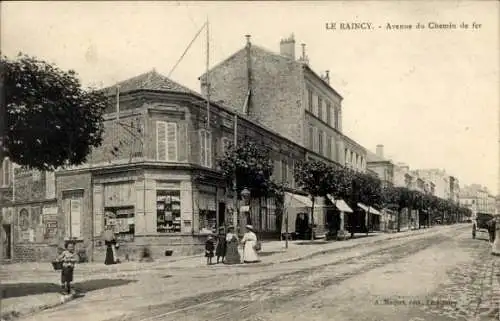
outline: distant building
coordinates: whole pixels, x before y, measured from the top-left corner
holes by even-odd
[[[367,151],[367,168],[372,171],[376,173],[378,177],[381,181],[384,186],[391,186],[395,184],[395,167],[394,163],[390,160],[384,158],[384,145],[377,145],[376,149],[376,153],[372,153],[371,151]]]
[[[459,203],[463,206],[471,209],[475,213],[481,212],[482,213],[487,213],[494,214],[495,210],[495,200],[486,187],[484,187],[478,184],[472,184],[470,185],[466,185],[461,188],[459,196]]]
[[[412,171],[416,176],[434,183],[435,187],[435,193],[434,195],[442,199],[449,200],[453,199],[450,191],[451,185],[450,180],[450,176],[445,170],[435,169],[417,169]]]
[[[312,70],[309,64],[304,45],[302,45],[302,55],[297,58],[295,52],[296,44],[293,36],[281,40],[279,54],[252,44],[248,35],[246,46],[212,68],[208,73],[208,82],[211,88],[207,88],[207,74],[201,75],[201,91],[205,97],[209,93],[212,100],[222,102],[239,112],[247,115],[251,119],[261,123],[305,148],[322,156],[325,160],[360,171],[366,171],[367,152],[365,148],[345,135],[342,130],[342,97],[329,83],[330,75],[328,70],[322,77]]]

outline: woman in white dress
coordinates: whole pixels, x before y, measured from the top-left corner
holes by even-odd
[[[260,262],[259,258],[256,251],[254,247],[257,243],[257,237],[255,233],[254,234],[254,229],[252,225],[247,225],[246,228],[247,230],[243,237],[242,242],[244,247],[243,254],[243,259],[244,263],[255,263]]]

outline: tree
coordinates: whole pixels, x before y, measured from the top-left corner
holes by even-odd
[[[333,169],[332,167],[321,161],[310,160],[299,163],[295,168],[294,177],[297,184],[301,189],[310,195],[312,201],[311,218],[311,224],[312,228],[311,235],[311,239],[314,240],[314,235],[313,231],[314,225],[314,212],[315,198],[321,196],[326,197],[327,194],[335,189],[335,174],[340,172]]]
[[[273,172],[273,162],[270,158],[268,150],[252,141],[248,140],[236,146],[230,144],[228,149],[224,155],[216,161],[228,186],[232,186],[234,178],[236,178],[236,192],[239,194],[245,188],[250,189],[252,197],[258,197],[266,195],[279,187],[271,181],[271,176]]]
[[[382,197],[383,201],[386,207],[395,207],[397,211],[397,231],[400,232],[401,226],[401,212],[404,208],[408,208],[410,206],[412,198],[411,192],[408,188],[404,187],[398,187],[388,186],[383,190]]]
[[[6,120],[5,129],[0,137],[0,146],[3,154],[19,165],[42,170],[51,170],[66,165],[79,165],[85,162],[87,156],[93,147],[99,147],[102,141],[103,125],[103,113],[109,101],[101,91],[83,89],[74,71],[63,71],[54,65],[35,58],[20,54],[17,58],[11,60],[5,57],[0,58],[3,82],[5,90],[4,104],[0,110],[5,114],[0,116]]]

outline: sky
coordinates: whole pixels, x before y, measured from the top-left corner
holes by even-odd
[[[330,83],[343,97],[343,132],[373,152],[377,144],[383,144],[386,156],[394,161],[408,163],[411,169],[440,168],[459,178],[461,185],[475,183],[487,186],[493,193],[497,193],[500,182],[499,164],[500,90],[499,1],[424,2],[383,1],[319,2],[118,2],[45,2],[1,2],[1,52],[9,57],[21,52],[55,63],[62,68],[76,70],[85,86],[106,86],[154,69],[165,75],[169,73],[197,32],[208,18],[210,43],[209,62],[213,66],[244,46],[246,34],[251,34],[252,43],[279,53],[279,40],[293,33],[298,44],[295,51],[300,52],[300,43],[305,43],[311,67],[320,74],[330,70]],[[206,69],[206,33],[201,33],[171,76],[172,79],[199,92],[199,77]],[[355,22],[371,22],[374,30],[326,30],[326,22],[346,23]],[[421,24],[427,27],[422,30],[387,30],[387,24]],[[429,23],[445,24],[454,23],[458,29],[429,29]],[[468,25],[467,29],[460,28],[462,21]]]

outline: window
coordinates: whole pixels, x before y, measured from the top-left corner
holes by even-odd
[[[74,238],[79,239],[81,236],[81,222],[82,210],[83,192],[67,192],[63,197],[63,206],[65,218],[65,236],[68,238]]]
[[[281,174],[282,182],[285,183],[288,181],[288,165],[286,159],[283,159],[281,162]]]
[[[49,172],[47,171],[45,175],[45,183],[46,199],[52,199],[56,197],[55,182],[55,173],[53,172]]]
[[[156,126],[157,160],[166,161],[178,161],[177,138],[177,123],[169,122],[157,121]]]
[[[331,113],[331,108],[332,110],[331,104],[332,103],[328,102],[326,104],[326,121],[329,126],[332,126],[331,117],[332,116]]]
[[[200,164],[203,166],[211,168],[212,166],[212,139],[211,134],[209,131],[205,130],[200,130],[199,134],[200,144]]]
[[[200,192],[198,195],[198,202],[199,224],[199,231],[209,231],[215,233],[217,228],[217,223],[216,200],[216,196],[217,195],[205,192]]]
[[[313,112],[313,94],[312,89],[308,88],[307,90],[308,98],[308,110],[311,112]]]
[[[275,231],[277,230],[277,226],[276,221],[277,221],[276,212],[276,208],[275,199],[271,197],[267,199],[267,211],[266,230],[269,231]]]
[[[295,188],[296,183],[295,180],[295,164],[296,162],[293,158],[291,161],[291,184],[290,184],[292,188]]]
[[[323,135],[323,131],[322,130],[318,130],[318,150],[319,154],[323,155],[324,153]]]
[[[232,141],[228,138],[224,137],[223,139],[222,137],[222,154],[225,155],[225,153],[229,150],[232,145]]]
[[[105,226],[112,226],[115,233],[116,233],[118,241],[127,242],[133,241],[135,232],[135,208],[132,206],[121,206],[117,207],[105,207]]]
[[[323,107],[322,98],[318,96],[318,118],[322,120],[323,120]]]
[[[309,143],[308,145],[309,149],[314,149],[314,130],[313,126],[309,126]]]
[[[318,140],[317,136],[318,138],[317,132],[318,134],[318,129],[314,127],[313,130],[313,139],[314,137],[313,146],[313,150],[316,152],[318,152]]]
[[[330,156],[332,160],[335,160],[337,152],[336,154],[336,146],[335,139],[334,137],[330,137],[330,141],[329,144],[331,147],[331,151]]]
[[[1,171],[0,182],[0,186],[10,186],[12,178],[12,172],[13,172],[12,168],[12,164],[8,157],[3,160]]]
[[[326,137],[326,143],[327,147],[326,156],[331,159],[332,157],[332,148],[331,139],[332,139],[328,134]]]
[[[339,129],[340,125],[339,114],[339,109],[336,105],[334,108],[334,127],[335,129]]]
[[[163,233],[168,232],[181,232],[181,207],[180,190],[157,190],[157,232]]]

